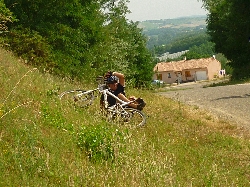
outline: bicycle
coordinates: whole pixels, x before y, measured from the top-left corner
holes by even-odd
[[[96,97],[96,93],[103,94],[104,98],[104,106],[103,108],[109,121],[115,121],[129,124],[133,126],[140,127],[145,126],[146,122],[146,116],[142,111],[132,108],[128,106],[131,102],[132,103],[137,101],[135,100],[128,102],[126,102],[120,99],[109,91],[106,84],[101,83],[100,85],[99,83],[97,88],[92,90],[83,90],[79,89],[71,90],[63,92],[59,95],[60,100],[65,100],[71,102],[69,103],[73,102],[75,106],[81,107],[85,107],[91,105]],[[115,105],[111,106],[109,106],[107,99],[108,95],[114,98],[118,101]],[[102,83],[102,78],[98,78],[100,79]]]

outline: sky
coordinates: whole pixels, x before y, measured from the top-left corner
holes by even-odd
[[[202,2],[198,2],[198,0],[130,0],[130,3],[127,4],[129,9],[132,13],[131,13],[127,15],[127,19],[134,21],[159,20],[162,19],[170,19],[174,18],[191,16],[200,15],[205,15],[208,13],[202,7]]]

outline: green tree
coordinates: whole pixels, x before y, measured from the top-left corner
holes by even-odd
[[[210,42],[208,42],[208,41],[198,46],[195,46],[197,45],[191,47],[187,53],[183,55],[184,57],[185,55],[188,60],[190,59],[194,59],[205,58],[211,57],[213,56],[215,52],[214,51],[214,43]]]
[[[150,52],[146,49],[146,40],[141,30],[137,28],[138,23],[129,23],[125,16],[129,11],[126,5],[127,0],[120,0],[116,1],[112,0],[86,0],[88,1],[75,0],[71,1],[67,0],[61,0],[60,2],[48,0],[39,0],[35,1],[21,0],[17,2],[14,0],[5,0],[6,4],[17,17],[20,21],[10,26],[12,31],[8,35],[8,41],[13,50],[18,54],[26,53],[23,57],[33,64],[47,67],[55,72],[64,76],[76,77],[86,80],[94,79],[95,75],[99,75],[105,71],[110,69],[124,72],[133,79],[136,86],[140,81],[147,82],[151,79],[151,74],[152,73]],[[47,53],[38,53],[43,49]],[[47,59],[42,62],[36,59]],[[30,38],[26,41],[24,37]],[[47,57],[43,55],[48,53]],[[29,49],[33,51],[29,53]]]
[[[17,33],[16,30],[21,30],[20,32],[24,31],[28,29],[32,32],[36,32],[46,39],[48,43],[51,47],[53,52],[53,63],[54,71],[59,74],[67,75],[77,77],[83,77],[85,72],[89,72],[89,68],[91,64],[89,52],[91,47],[97,43],[100,39],[101,30],[104,18],[101,17],[100,8],[101,4],[95,1],[84,1],[84,2],[77,0],[70,1],[66,0],[57,1],[45,0],[32,1],[24,0],[17,2],[14,0],[5,0],[6,4],[17,17],[19,21],[12,25],[11,30],[13,33]],[[10,32],[10,43],[13,43],[13,39]],[[31,45],[34,45],[33,41]]]
[[[229,62],[228,61],[224,55],[220,53],[219,53],[217,54],[216,55],[216,59],[220,61],[221,63],[221,68],[226,70],[226,74],[227,74],[230,75],[228,74],[232,75],[233,71],[231,67],[229,66]]]
[[[160,55],[166,52],[174,53],[182,51],[187,50],[191,47],[197,45],[195,46],[200,46],[200,45],[209,41],[209,35],[204,32],[206,31],[194,31],[196,32],[186,33],[182,34],[177,37],[176,37],[173,39],[169,38],[170,42],[160,46],[155,46],[155,53],[158,55]]]
[[[9,23],[13,23],[11,22],[15,21],[15,19],[9,9],[7,8],[6,7],[3,0],[0,0],[0,32],[6,31],[8,29],[7,24]]]
[[[99,61],[97,61],[95,66],[100,66],[104,71],[108,69],[119,71],[123,72],[127,77],[127,78],[133,86],[139,86],[142,84],[147,84],[151,82],[153,71],[153,65],[150,52],[146,46],[147,42],[146,37],[143,33],[142,29],[138,29],[138,22],[128,22],[125,16],[129,11],[126,6],[126,1],[121,1],[116,5],[111,8],[110,21],[104,28],[106,38],[98,47],[96,51],[97,53],[99,50]]]
[[[250,77],[250,18],[250,5],[248,0],[202,0],[206,8],[209,12],[207,21],[208,25],[207,27],[209,35],[211,36],[211,40],[215,43],[215,48],[216,52],[224,54],[226,58],[230,61],[229,65],[233,68],[233,72],[232,79],[238,79]]]

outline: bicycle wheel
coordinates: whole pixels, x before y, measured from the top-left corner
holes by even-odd
[[[124,122],[129,124],[130,126],[135,127],[141,127],[145,126],[146,122],[146,115],[141,111],[136,109],[130,108],[124,108],[124,110],[125,112],[121,114]]]
[[[94,96],[94,91],[90,90],[91,91],[79,90],[69,90],[64,92],[59,95],[60,100],[69,104],[73,104],[79,107],[84,107],[92,104],[93,101],[95,97]]]

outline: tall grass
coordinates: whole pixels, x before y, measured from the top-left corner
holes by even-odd
[[[133,89],[127,90],[128,95],[142,96],[147,102],[144,112],[148,115],[147,126],[143,128],[133,129],[117,124],[107,123],[104,117],[99,111],[98,99],[90,108],[77,108],[72,105],[62,104],[57,96],[60,92],[74,88],[91,88],[95,85],[87,85],[62,79],[46,74],[42,74],[13,57],[10,53],[0,49],[0,129],[0,186],[249,186],[250,176],[250,167],[249,163],[250,151],[249,131],[237,127],[225,121],[221,121],[208,113],[196,107],[184,105],[155,94],[150,91]]]

